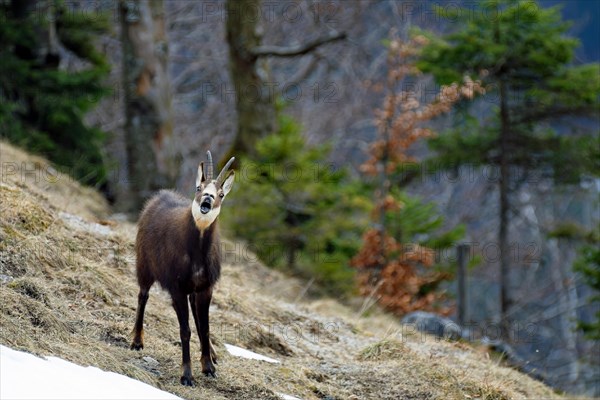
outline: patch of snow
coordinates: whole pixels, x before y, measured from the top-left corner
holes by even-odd
[[[303,400],[297,397],[285,394],[280,393],[276,393],[278,396],[284,400]]]
[[[172,394],[126,376],[111,372],[107,372],[95,367],[83,367],[56,357],[39,358],[31,354],[11,349],[0,345],[0,399],[155,399],[181,399]]]
[[[280,361],[271,358],[251,351],[244,349],[240,347],[228,344],[225,344],[227,351],[231,354],[235,356],[244,358],[257,360],[264,361],[271,363],[280,363]]]

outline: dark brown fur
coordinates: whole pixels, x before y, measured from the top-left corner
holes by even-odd
[[[191,385],[193,381],[191,370],[189,347],[190,332],[187,301],[189,301],[201,344],[202,350],[201,361],[203,374],[215,376],[216,355],[209,339],[209,324],[208,311],[212,296],[213,287],[219,278],[221,259],[217,219],[201,233],[195,224],[191,210],[191,201],[174,192],[162,190],[147,202],[138,223],[138,232],[136,240],[137,276],[140,288],[136,323],[134,329],[134,338],[131,348],[138,350],[143,348],[143,316],[150,288],[156,280],[170,293],[179,322],[182,347],[182,359],[183,373],[180,382],[185,385]]]

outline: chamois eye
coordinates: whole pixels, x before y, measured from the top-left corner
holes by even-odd
[[[219,192],[219,197],[222,198],[224,197],[224,193],[222,191],[220,194]]]

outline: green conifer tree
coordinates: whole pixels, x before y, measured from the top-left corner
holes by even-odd
[[[91,14],[69,11],[63,2],[53,1],[12,0],[0,3],[2,18],[0,25],[0,104],[0,136],[32,151],[46,156],[57,165],[66,169],[69,174],[85,183],[99,185],[105,182],[106,170],[101,151],[105,133],[96,128],[87,126],[83,120],[86,112],[92,109],[109,90],[101,84],[110,69],[104,57],[94,46],[95,36],[108,29],[108,19],[101,14]],[[60,56],[56,49],[47,49],[52,41],[56,46],[57,42],[88,65],[76,71],[69,71],[59,68]]]
[[[328,145],[308,145],[302,136],[300,124],[288,116],[278,115],[278,132],[263,138],[257,142],[256,155],[240,159],[242,168],[235,192],[228,201],[233,202],[230,212],[223,216],[225,227],[232,230],[233,234],[245,240],[250,250],[269,266],[275,267],[309,280],[314,278],[316,286],[332,294],[348,293],[354,286],[353,271],[348,262],[360,245],[362,227],[367,224],[370,199],[359,195],[363,187],[360,182],[352,181],[345,170],[337,170],[326,162],[330,150]]]
[[[600,88],[600,69],[598,64],[574,66],[574,53],[579,41],[566,35],[569,24],[562,21],[559,8],[541,8],[536,2],[528,0],[482,0],[474,10],[454,9],[456,13],[437,8],[438,15],[454,21],[455,31],[442,38],[431,37],[431,43],[424,49],[419,66],[423,71],[432,73],[440,84],[459,81],[466,75],[482,81],[487,90],[483,98],[492,106],[485,118],[463,115],[459,125],[448,133],[430,141],[432,148],[437,151],[436,165],[443,168],[454,168],[463,164],[496,166],[499,170],[500,220],[498,236],[500,252],[501,319],[508,328],[507,313],[512,303],[508,289],[510,269],[508,230],[511,209],[510,194],[521,182],[511,176],[525,176],[532,171],[545,174],[559,183],[575,183],[584,173],[599,173],[597,128],[592,128],[582,133],[560,132],[553,128],[558,120],[597,113]],[[467,113],[471,107],[465,106]]]

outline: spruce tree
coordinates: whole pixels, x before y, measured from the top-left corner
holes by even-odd
[[[462,105],[466,112],[455,129],[430,141],[431,147],[437,152],[436,165],[443,168],[455,168],[463,164],[495,166],[499,169],[500,219],[498,236],[500,252],[501,319],[506,330],[509,322],[507,318],[511,303],[508,287],[510,268],[508,228],[511,212],[510,195],[522,181],[513,177],[525,177],[533,171],[551,178],[557,183],[575,183],[586,173],[599,173],[597,131],[580,133],[560,132],[553,128],[562,119],[590,115],[598,112],[598,94],[600,90],[600,71],[598,63],[574,66],[574,53],[579,41],[566,35],[569,24],[561,20],[560,9],[556,7],[544,9],[531,0],[484,0],[473,9],[455,9],[455,13],[437,8],[438,16],[452,20],[457,30],[441,38],[431,36],[432,42],[424,49],[419,68],[433,74],[438,83],[445,84],[462,79],[465,75],[481,80],[486,88],[484,99],[493,105],[485,122],[481,116],[476,118],[469,114],[470,106]]]
[[[331,148],[326,144],[308,145],[302,135],[301,127],[294,119],[278,112],[278,131],[257,141],[255,155],[241,157],[241,168],[236,190],[228,201],[232,203],[230,212],[223,216],[224,226],[239,238],[245,240],[249,250],[243,254],[255,253],[266,264],[307,280],[314,280],[315,286],[329,293],[338,295],[351,292],[354,286],[354,274],[349,262],[360,244],[361,227],[368,222],[369,200],[360,195],[364,188],[361,182],[353,181],[344,169],[337,169],[326,161]]]
[[[71,175],[85,183],[100,185],[105,182],[106,170],[101,150],[105,133],[84,123],[85,113],[93,108],[102,96],[109,92],[101,82],[107,75],[109,67],[104,57],[93,44],[95,36],[108,29],[108,19],[101,14],[89,14],[67,9],[63,2],[56,1],[47,2],[27,0],[14,0],[0,3],[2,18],[0,25],[0,102],[0,136],[31,151],[44,155]],[[69,71],[59,67],[62,53],[57,50],[60,45],[73,56],[83,61],[84,66],[76,71]]]

